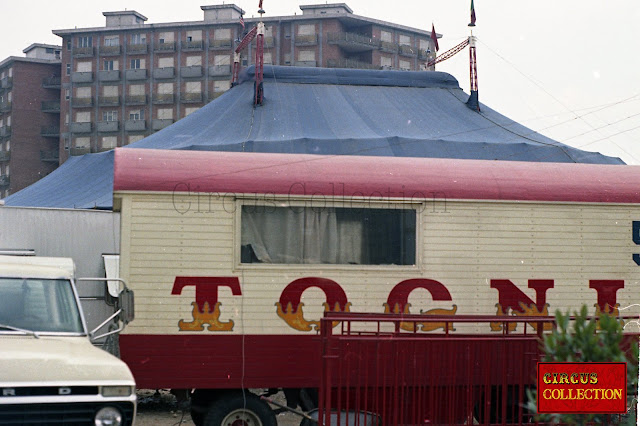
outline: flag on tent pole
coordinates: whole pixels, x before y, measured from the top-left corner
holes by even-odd
[[[439,46],[436,33],[435,30],[434,25],[432,22],[431,38],[433,42],[436,53],[439,49]]]
[[[476,17],[474,5],[474,1],[472,0],[471,1],[471,6],[470,11],[471,17],[471,21],[469,25],[470,26],[475,26],[476,21]]]
[[[242,15],[240,15],[239,22],[243,29],[244,31],[245,27],[245,23]]]

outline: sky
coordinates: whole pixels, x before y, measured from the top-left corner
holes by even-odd
[[[620,158],[629,164],[640,164],[640,54],[637,46],[640,41],[640,0],[474,0],[477,20],[473,33],[478,39],[477,49],[479,98],[482,103],[538,132],[571,146]],[[0,60],[10,56],[23,56],[22,50],[32,43],[61,44],[61,39],[51,33],[52,29],[83,28],[105,26],[104,11],[135,10],[149,18],[147,23],[194,21],[203,19],[202,4],[221,4],[222,1],[111,0],[107,2],[80,0],[28,0],[21,2],[2,0],[3,23],[0,27]],[[393,2],[376,0],[343,0],[356,14],[430,31],[432,23],[439,34],[440,55],[469,36],[470,0],[398,0]],[[454,57],[437,65],[435,69],[455,75],[464,91],[469,92],[469,57],[466,49]],[[316,4],[322,1],[264,0],[265,17],[300,14],[300,4]],[[247,17],[257,16],[258,0],[236,0],[235,4],[244,9]]]

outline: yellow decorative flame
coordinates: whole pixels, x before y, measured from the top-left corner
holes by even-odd
[[[212,312],[210,309],[209,303],[205,301],[203,308],[203,312],[200,311],[196,302],[192,302],[193,309],[192,311],[193,321],[189,322],[182,320],[178,321],[178,326],[181,331],[204,331],[204,325],[207,324],[209,331],[232,331],[234,326],[233,319],[223,323],[219,321],[221,303],[217,302]]]
[[[433,331],[441,328],[445,330],[447,322],[416,322],[416,323],[404,321],[400,323],[400,328],[407,331],[414,331],[414,326],[416,331],[422,331],[424,332]],[[447,309],[437,308],[426,311],[421,310],[419,314],[426,315],[449,315],[454,316],[457,311],[457,305],[452,305],[452,309],[448,310]],[[383,313],[392,313],[399,314],[401,309],[399,303],[394,304],[393,312],[388,303],[384,303],[383,305],[385,309]],[[406,314],[410,314],[410,303],[406,303],[402,313]],[[456,331],[451,325],[453,323],[449,323],[449,331]]]
[[[277,306],[277,315],[281,318],[291,327],[300,331],[314,331],[319,332],[321,328],[321,324],[319,320],[312,320],[310,321],[305,319],[303,310],[304,302],[299,302],[297,311],[293,312],[292,302],[288,302],[285,310],[282,309],[282,305],[277,301],[274,306]],[[324,312],[342,312],[339,302],[336,302],[334,307],[331,310],[328,302],[323,302]],[[350,312],[351,303],[347,302],[345,306],[344,312]],[[339,321],[333,321],[331,326],[336,327],[339,323]]]
[[[547,303],[544,305],[542,310],[539,310],[535,304],[527,305],[523,302],[519,302],[519,305],[523,312],[515,311],[511,309],[504,312],[500,303],[496,304],[497,309],[496,316],[548,316],[548,310],[549,304]],[[503,331],[503,323],[499,322],[491,322],[490,325],[491,331]],[[510,323],[507,325],[509,332],[515,331],[517,327],[517,323]],[[543,330],[552,330],[553,327],[551,323],[545,323],[543,326]],[[530,323],[534,330],[538,330],[538,323]]]
[[[603,313],[598,303],[594,304],[594,305],[596,309],[595,312],[595,316],[599,317],[602,315],[608,315],[618,317],[619,315],[619,308],[620,304],[616,302],[616,305],[612,307],[608,303],[605,305],[605,309]],[[624,328],[624,320],[620,319],[619,321],[622,327],[623,325]],[[597,328],[600,329],[600,325],[598,321]]]

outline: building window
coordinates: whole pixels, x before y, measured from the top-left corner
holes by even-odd
[[[91,87],[80,87],[76,88],[76,97],[81,98],[90,98],[92,95],[92,91]]]
[[[141,110],[134,110],[129,112],[129,120],[144,120],[144,109],[139,109]]]
[[[159,34],[159,43],[173,43],[174,41],[174,33],[172,32],[163,32]]]
[[[411,68],[410,62],[405,60],[400,60],[399,62],[399,66],[400,70],[407,71],[409,71]]]
[[[117,136],[105,136],[101,138],[101,148],[102,150],[106,150],[113,149],[117,147]]]
[[[393,37],[391,32],[387,31],[381,31],[381,35],[380,37],[381,41],[391,43],[393,42]]]
[[[131,59],[130,62],[130,69],[139,69],[143,68],[141,67],[143,59],[138,58],[136,59]]]
[[[105,36],[104,41],[104,46],[119,46],[119,36]]]
[[[425,39],[420,39],[419,42],[419,46],[421,50],[429,50],[430,48],[430,41]]]
[[[138,141],[144,138],[144,135],[129,135],[128,138],[128,144],[130,144]]]
[[[102,116],[102,121],[107,122],[119,121],[118,120],[118,111],[113,110],[115,111],[103,111]]]
[[[145,85],[141,84],[136,84],[138,85],[130,85],[129,88],[129,95],[134,96],[139,96],[144,95],[146,94],[145,89]]]
[[[273,64],[272,55],[272,53],[270,52],[264,52],[264,57],[263,55],[264,60],[264,64],[271,65]]]
[[[172,83],[158,83],[158,93],[161,94],[173,94],[174,92],[174,84]]]
[[[71,65],[72,64],[68,63],[66,65],[66,74],[68,77],[71,73]]]
[[[230,40],[231,38],[231,30],[228,28],[220,28],[214,30],[214,39],[217,40]]]
[[[297,34],[302,36],[311,35],[315,35],[316,32],[316,28],[315,24],[302,24],[298,25],[298,30]]]
[[[380,59],[380,63],[382,68],[391,68],[392,66],[392,59],[391,57],[381,56]]]
[[[230,87],[230,81],[228,80],[215,80],[213,84],[213,89],[215,93],[218,93],[227,91]]]
[[[185,117],[191,114],[199,109],[198,107],[187,107],[189,108],[185,108],[185,113],[184,115]]]
[[[83,112],[76,112],[76,118],[75,122],[78,123],[84,123],[91,122],[91,113],[87,111],[87,112],[81,111]]]
[[[162,119],[164,120],[169,119],[173,119],[173,108],[159,108],[157,111],[157,115],[158,119]]]
[[[61,51],[59,50],[55,50],[54,54],[56,59],[61,59]]]
[[[70,89],[65,89],[65,100],[69,100],[70,98]]]
[[[200,81],[196,81],[194,82],[186,82],[186,93],[198,93],[202,92],[202,82]]]
[[[416,265],[416,211],[411,209],[335,208],[285,207],[246,205],[241,208],[241,263],[297,264],[387,265]],[[273,231],[286,228],[286,233]]]
[[[119,86],[103,86],[103,96],[108,97],[115,97],[119,95]]]
[[[77,43],[78,41],[77,47],[92,47],[92,36],[80,36],[79,38],[78,36]]]
[[[175,61],[174,57],[160,57],[158,60],[158,67],[161,68],[170,68],[174,67]]]
[[[411,45],[410,36],[404,35],[400,34],[402,35],[399,35],[399,44],[401,45],[405,45],[409,46]]]
[[[199,31],[187,31],[186,36],[186,40],[189,41],[201,41],[202,39],[202,31],[198,30]]]
[[[67,51],[70,51],[72,48],[72,41],[70,38],[66,40],[66,47]]]
[[[91,141],[91,137],[79,137],[74,139],[74,147],[79,148],[90,148]]]
[[[187,56],[186,59],[186,65],[187,67],[192,66],[201,66],[202,64],[202,58],[201,54],[196,56]]]
[[[315,50],[302,50],[298,51],[298,61],[302,62],[315,61],[315,57],[316,53]]]
[[[78,61],[76,65],[76,71],[79,72],[91,72],[92,70],[92,61]]]
[[[54,53],[54,49],[52,48],[45,48],[45,52],[49,54],[53,54]]]
[[[108,71],[118,70],[119,68],[119,64],[118,60],[104,60],[103,63],[103,70]]]
[[[146,35],[144,34],[132,34],[131,37],[131,44],[146,44]]]

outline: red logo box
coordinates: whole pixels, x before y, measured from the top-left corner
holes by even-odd
[[[576,414],[597,413],[601,414],[618,413],[626,413],[627,393],[627,364],[622,362],[539,362],[537,366],[537,408],[539,413],[572,413]]]

